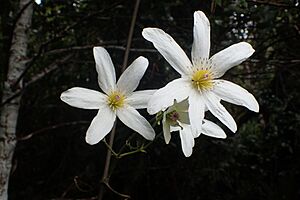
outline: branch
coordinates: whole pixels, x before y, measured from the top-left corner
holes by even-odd
[[[55,61],[47,67],[41,72],[37,74],[33,77],[31,79],[28,83],[27,81],[27,85],[29,85],[35,82],[36,82],[51,72],[59,68],[59,65],[63,64],[67,61],[72,57],[72,54],[70,54],[66,56],[61,59],[59,59]]]
[[[77,199],[71,198],[53,198],[49,200],[95,200],[98,198],[94,197],[90,197],[92,198],[81,198]]]
[[[259,63],[261,62],[269,64],[296,64],[300,63],[300,60],[299,59],[289,60],[277,59],[279,60],[272,59],[274,60],[266,60],[266,61],[258,59],[249,59],[249,61],[247,62]]]
[[[247,2],[262,4],[267,5],[279,7],[291,8],[298,7],[295,5],[293,5],[281,2],[273,1],[255,0],[247,0]]]
[[[115,190],[110,186],[108,182],[104,181],[106,182],[103,182],[111,191],[119,196],[124,197],[122,198],[126,198],[124,199],[127,200],[131,198],[129,195],[123,194]]]
[[[107,8],[103,9],[102,9],[96,12],[90,14],[82,18],[76,22],[67,27],[57,34],[54,37],[40,45],[39,49],[36,55],[31,58],[27,64],[26,68],[18,78],[17,80],[12,87],[13,88],[15,88],[25,75],[28,71],[33,65],[38,58],[43,55],[45,50],[48,45],[68,35],[71,29],[77,26],[83,22],[96,15],[104,11],[104,10],[112,8],[116,6],[118,4],[116,3]]]
[[[140,0],[136,0],[135,6],[132,18],[129,32],[127,42],[126,48],[125,52],[124,57],[122,68],[122,72],[125,71],[125,70],[127,66],[129,54],[130,49],[132,41],[133,34],[136,21],[138,11],[140,3]]]
[[[111,152],[115,157],[118,157],[118,155],[106,141],[105,137],[102,141],[103,141],[106,146]]]
[[[54,125],[49,126],[35,131],[28,134],[26,136],[20,137],[17,138],[18,141],[22,141],[27,140],[38,134],[45,133],[47,131],[51,130],[56,129],[67,126],[71,126],[81,124],[87,124],[90,122],[86,121],[75,121],[73,122],[67,122]]]
[[[64,63],[72,57],[72,55],[70,54],[60,59],[56,60],[47,67],[41,72],[37,74],[20,89],[16,90],[11,96],[6,99],[1,103],[0,108],[11,101],[12,100],[17,97],[27,88],[32,84],[36,82],[44,77],[51,72],[55,70],[59,67],[59,65]]]
[[[129,54],[129,50],[131,45],[133,32],[134,30],[136,19],[140,3],[140,0],[136,0],[135,7],[133,13],[130,29],[126,48],[123,62],[122,71],[123,72],[126,68]],[[109,150],[108,149],[106,157],[105,166],[102,179],[107,186],[108,187],[113,191],[111,187],[108,184],[109,178],[108,174],[109,172],[111,157],[112,152]],[[114,123],[114,126],[112,131],[110,135],[109,146],[113,146],[114,139],[116,127],[116,123]],[[98,200],[102,200],[103,198],[104,193],[104,189],[101,185],[98,197]],[[118,194],[121,196],[122,196],[122,194]]]
[[[126,49],[126,47],[115,45],[95,44],[97,45],[92,45],[78,46],[74,46],[58,49],[54,49],[47,52],[44,54],[47,55],[60,54],[65,52],[72,51],[79,51],[84,50],[91,49],[96,46],[102,46],[108,49],[115,49],[125,51]],[[135,48],[131,48],[130,51],[135,52],[142,52],[157,53],[157,50],[153,49],[149,49]]]

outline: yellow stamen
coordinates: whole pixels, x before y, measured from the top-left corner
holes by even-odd
[[[212,76],[209,70],[198,70],[193,74],[192,79],[192,83],[195,88],[200,91],[207,90],[207,89],[211,89],[213,85],[212,78]]]
[[[125,96],[121,93],[117,91],[115,91],[108,95],[108,97],[107,102],[110,108],[114,110],[119,109],[117,108],[123,107],[125,98]]]

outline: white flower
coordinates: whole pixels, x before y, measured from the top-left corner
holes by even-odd
[[[241,63],[253,54],[254,50],[251,45],[245,42],[241,42],[233,45],[223,50],[209,58],[210,44],[210,25],[208,20],[203,12],[198,11],[194,13],[194,38],[191,55],[192,59],[192,63],[179,45],[175,42],[173,38],[162,30],[157,28],[145,28],[142,33],[143,37],[147,40],[153,43],[154,46],[170,64],[175,70],[181,74],[181,78],[175,79],[159,90],[151,97],[147,109],[150,114],[154,114],[172,105],[174,100],[180,102],[188,98],[189,106],[189,116],[191,125],[195,132],[201,133],[202,121],[204,117],[204,113],[207,109],[231,130],[234,132],[237,130],[237,126],[233,118],[220,102],[221,99],[228,102],[244,106],[253,111],[258,112],[259,106],[254,96],[241,87],[231,82],[225,80],[217,79],[223,75],[228,69]]]
[[[187,157],[191,156],[194,145],[194,139],[200,135],[194,132],[191,127],[188,114],[188,103],[186,100],[179,103],[175,101],[174,105],[170,106],[163,114],[163,121],[162,119],[164,139],[167,145],[170,141],[171,137],[171,132],[178,131],[180,136],[182,150],[185,156]],[[220,138],[226,138],[225,132],[219,126],[212,122],[208,120],[203,119],[202,124],[202,134],[213,137]]]
[[[155,136],[155,133],[152,127],[147,120],[138,113],[136,109],[146,108],[149,98],[156,90],[146,90],[133,92],[137,87],[148,66],[148,60],[143,57],[138,57],[123,73],[120,77],[117,83],[116,82],[115,70],[111,59],[107,51],[101,47],[94,47],[93,51],[96,64],[96,68],[98,75],[98,82],[100,87],[106,94],[97,91],[78,87],[71,88],[61,94],[61,100],[72,106],[85,109],[99,109],[98,113],[91,123],[86,134],[86,142],[90,144],[96,144],[108,134],[112,128],[117,116],[125,125],[142,135],[145,138],[149,140],[153,140]]]

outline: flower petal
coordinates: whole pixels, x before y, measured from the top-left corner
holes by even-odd
[[[202,128],[202,120],[204,119],[205,105],[205,100],[204,102],[202,95],[197,92],[193,91],[188,100],[189,100],[189,117],[192,130],[195,138],[199,136],[201,134]]]
[[[163,115],[162,126],[163,124],[163,133],[166,144],[170,144],[169,143],[171,139],[170,126],[170,125],[171,124],[167,123],[166,116],[166,112],[164,112]]]
[[[194,139],[192,132],[192,130],[190,126],[185,124],[179,124],[183,127],[179,132],[181,140],[181,142],[182,150],[185,156],[187,157],[191,156],[194,145],[195,144]]]
[[[205,58],[209,58],[210,44],[210,24],[208,19],[203,12],[197,10],[194,14],[194,25],[193,34],[194,39],[192,47],[192,60],[194,65],[195,65],[200,62],[198,61],[201,59]]]
[[[164,87],[156,91],[151,98],[148,104],[148,106],[147,110],[150,114],[154,114],[162,110],[166,110],[169,106],[173,105],[175,99],[178,102],[182,101],[188,97],[189,93],[191,87],[189,82],[183,78],[179,78],[174,80],[169,83]]]
[[[176,110],[182,112],[188,112],[188,110],[189,104],[187,99],[185,100],[180,102],[176,102],[174,105]]]
[[[185,53],[182,49],[170,35],[166,33],[162,30],[157,28],[145,28],[142,33],[143,37],[147,40],[153,43],[154,46],[162,55],[176,71],[182,75],[186,75],[189,74],[189,69],[190,69],[192,65],[189,59]]]
[[[116,115],[109,107],[105,105],[106,106],[101,107],[96,116],[92,121],[87,131],[86,136],[86,141],[87,143],[92,145],[97,143],[103,139],[110,131],[111,130],[116,119]]]
[[[155,133],[151,125],[150,124],[144,117],[139,114],[137,110],[130,106],[127,106],[123,108],[117,110],[117,115],[122,122],[127,126],[137,132],[141,135],[148,140],[153,140],[155,136]]]
[[[143,90],[141,91],[137,91],[133,92],[130,96],[127,97],[127,103],[131,106],[136,109],[140,109],[147,108],[148,103],[151,97],[157,90]]]
[[[246,90],[238,85],[226,80],[215,80],[215,85],[213,90],[212,91],[223,100],[234,104],[244,106],[250,110],[257,112],[259,111],[259,105],[254,96]]]
[[[214,75],[214,78],[218,78],[222,76],[226,71],[235,66],[241,63],[251,56],[254,52],[255,51],[249,43],[244,42],[240,42],[240,43],[235,44],[219,52],[210,58],[213,64],[212,70]]]
[[[94,57],[96,64],[96,68],[98,75],[98,82],[101,89],[107,94],[109,93],[116,88],[116,78],[114,66],[111,59],[110,55],[108,53],[104,48],[100,47],[94,47],[93,49]]]
[[[145,72],[147,68],[149,63],[147,59],[144,57],[141,56],[132,62],[132,63],[122,74],[119,79],[117,83],[117,85],[118,89],[126,95],[130,94],[131,93],[138,87],[139,83]]]
[[[170,126],[170,132],[174,132],[182,130],[181,129],[181,127],[179,126]]]
[[[79,87],[74,87],[72,88],[67,90],[62,93],[60,97],[62,101],[74,107],[86,109],[98,109],[105,100],[106,99],[106,95],[102,94],[103,93],[97,91]]]
[[[208,120],[205,120],[204,118],[203,122],[204,122],[202,126],[202,132],[203,134],[211,137],[220,138],[225,138],[227,137],[223,129],[216,124]]]
[[[183,112],[177,111],[179,115],[179,121],[186,124],[190,124],[189,115],[189,113],[187,112]]]
[[[232,131],[235,132],[236,132],[237,128],[236,122],[230,114],[220,102],[219,98],[214,94],[212,92],[208,92],[203,96],[205,97],[206,105],[211,113],[215,116]]]

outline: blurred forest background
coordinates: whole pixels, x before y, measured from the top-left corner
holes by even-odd
[[[252,57],[240,65],[227,72],[224,78],[239,84],[255,95],[260,105],[260,112],[257,114],[238,106],[225,105],[238,123],[238,130],[235,135],[223,126],[229,138],[223,140],[202,136],[197,138],[192,156],[186,159],[181,150],[179,136],[175,133],[170,145],[165,144],[163,138],[158,138],[146,149],[146,153],[139,153],[119,159],[113,159],[110,185],[118,192],[130,195],[132,199],[155,200],[159,199],[170,200],[238,200],[242,199],[271,200],[300,200],[300,142],[299,123],[300,47],[299,0],[293,0],[200,0],[142,0],[138,11],[129,58],[129,63],[142,54],[149,59],[150,65],[139,86],[140,89],[157,89],[179,76],[152,46],[152,44],[143,39],[141,33],[144,27],[158,27],[170,34],[189,56],[193,38],[193,11],[202,10],[210,19],[212,44],[211,55],[239,41],[248,41],[256,51]],[[42,0],[41,4],[33,4],[32,24],[29,30],[27,71],[23,74],[23,89],[16,95],[22,95],[17,126],[17,144],[14,155],[8,193],[11,200],[68,199],[96,199],[99,192],[107,148],[103,142],[93,146],[85,143],[85,133],[96,111],[73,108],[60,101],[60,94],[66,89],[76,86],[99,90],[92,49],[93,46],[104,46],[109,52],[116,67],[117,76],[120,75],[131,19],[135,4],[135,0]],[[19,11],[19,1],[1,0],[0,13],[0,59],[1,63],[0,90],[2,95],[8,69],[8,61],[13,30]],[[117,127],[114,149],[119,149],[133,132],[120,122]],[[104,199],[124,199],[107,188]],[[135,134],[130,142],[132,146],[148,142]],[[150,119],[145,110],[141,110],[142,114]],[[162,131],[158,126],[156,133]],[[1,108],[7,103],[3,101]]]

